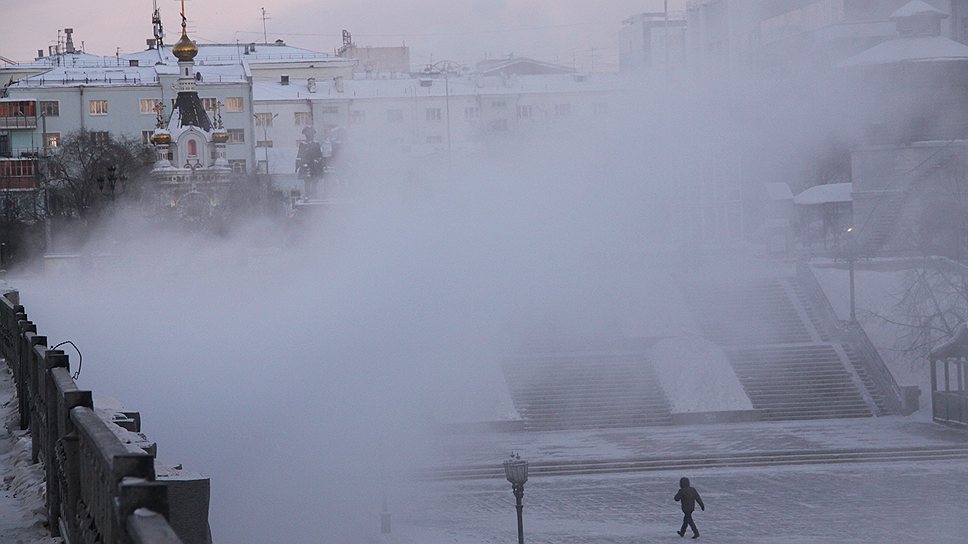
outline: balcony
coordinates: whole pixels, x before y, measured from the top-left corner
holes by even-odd
[[[50,154],[51,150],[38,147],[20,148],[16,148],[6,147],[1,140],[0,143],[0,159],[37,158],[45,157]]]
[[[35,129],[37,126],[37,118],[34,116],[24,116],[19,115],[15,116],[0,116],[0,129]]]

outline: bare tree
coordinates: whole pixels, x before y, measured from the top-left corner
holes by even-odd
[[[84,220],[99,215],[119,198],[137,198],[140,193],[139,181],[146,174],[152,163],[154,156],[152,150],[139,141],[127,137],[115,138],[109,134],[82,130],[68,134],[54,153],[42,163],[43,178],[49,197],[49,214],[80,218]]]
[[[963,157],[953,156],[943,169],[939,169],[935,185],[920,192],[915,204],[919,212],[913,218],[909,216],[907,238],[910,244],[922,257],[918,266],[907,271],[901,284],[902,288],[891,316],[872,314],[878,318],[899,328],[895,349],[910,356],[914,360],[924,360],[931,348],[952,335],[959,324],[968,320],[968,165]]]

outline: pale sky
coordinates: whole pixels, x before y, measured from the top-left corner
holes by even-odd
[[[596,70],[617,68],[618,32],[623,18],[645,11],[662,11],[662,0],[365,0],[186,0],[191,37],[200,43],[213,42],[229,43],[263,41],[261,9],[264,5],[270,19],[266,22],[269,42],[281,37],[290,44],[330,53],[341,44],[340,30],[349,28],[357,45],[410,45],[413,65],[445,59],[468,62],[512,53],[564,64],[575,62],[586,70],[594,57]],[[0,0],[4,13],[15,14],[16,24],[4,24],[0,39],[0,55],[17,61],[32,60],[38,51],[56,42],[58,28],[74,27],[76,45],[84,42],[87,52],[106,55],[143,49],[151,33],[152,0]],[[179,0],[158,0],[169,44],[176,40],[179,29]],[[669,0],[670,10],[683,9],[686,0]]]

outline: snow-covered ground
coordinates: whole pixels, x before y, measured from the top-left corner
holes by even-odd
[[[3,423],[0,433],[0,474],[2,481],[0,488],[0,542],[7,544],[54,544],[62,542],[59,538],[50,537],[46,528],[44,472],[40,464],[30,464],[31,444],[29,435],[24,431],[19,431],[16,392],[12,377],[5,361],[0,358],[0,419]]]
[[[670,402],[673,413],[677,413],[752,410],[752,405],[725,354],[720,347],[698,336],[669,338],[659,341],[650,349],[650,357],[663,388]]]

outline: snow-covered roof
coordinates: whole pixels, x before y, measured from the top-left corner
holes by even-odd
[[[510,57],[502,59],[490,59],[481,61],[477,63],[475,69],[480,74],[495,74],[507,70],[513,66],[518,65],[530,65],[537,69],[541,70],[545,73],[573,73],[575,70],[569,67],[529,58],[527,57]]]
[[[199,53],[194,59],[195,65],[228,64],[237,64],[242,61],[252,64],[278,64],[304,62],[334,64],[353,64],[354,61],[306,49],[286,45],[268,44],[257,44],[254,51],[246,52],[250,46],[242,44],[198,44]],[[149,49],[120,56],[125,62],[129,59],[138,60],[142,63],[153,64],[162,61],[167,64],[177,64],[177,60],[171,52],[171,45],[166,45],[159,49]]]
[[[883,42],[843,61],[839,66],[846,67],[910,62],[968,60],[968,45],[963,44],[942,36],[912,36],[899,38]]]
[[[793,199],[793,195],[788,185],[783,182],[772,182],[768,183],[764,183],[764,186],[768,199],[774,201],[791,200]]]
[[[891,19],[895,19],[908,17],[925,14],[934,14],[947,18],[948,14],[921,0],[912,0],[894,12],[888,17]]]
[[[164,65],[128,66],[126,62],[117,66],[117,59],[111,57],[112,64],[83,67],[59,67],[22,79],[10,87],[14,89],[20,88],[51,87],[98,86],[151,85],[157,84],[160,76],[175,76],[179,73],[177,66]],[[196,72],[201,75],[200,84],[215,83],[243,82],[247,74],[244,66],[237,64],[196,66]]]
[[[807,189],[794,197],[795,204],[800,205],[813,205],[829,203],[846,202],[852,202],[852,183],[831,183],[833,184],[818,185]]]
[[[342,85],[343,91],[339,92],[334,80],[318,80],[316,93],[309,93],[307,82],[292,80],[288,86],[276,82],[253,82],[254,99],[258,101],[354,98],[425,97],[466,96],[562,92],[606,92],[623,89],[626,80],[615,74],[597,74],[578,81],[573,74],[516,76],[504,82],[499,77],[454,77],[445,82],[443,78],[407,77],[379,79],[344,79]],[[420,82],[432,81],[431,86],[422,86]]]

